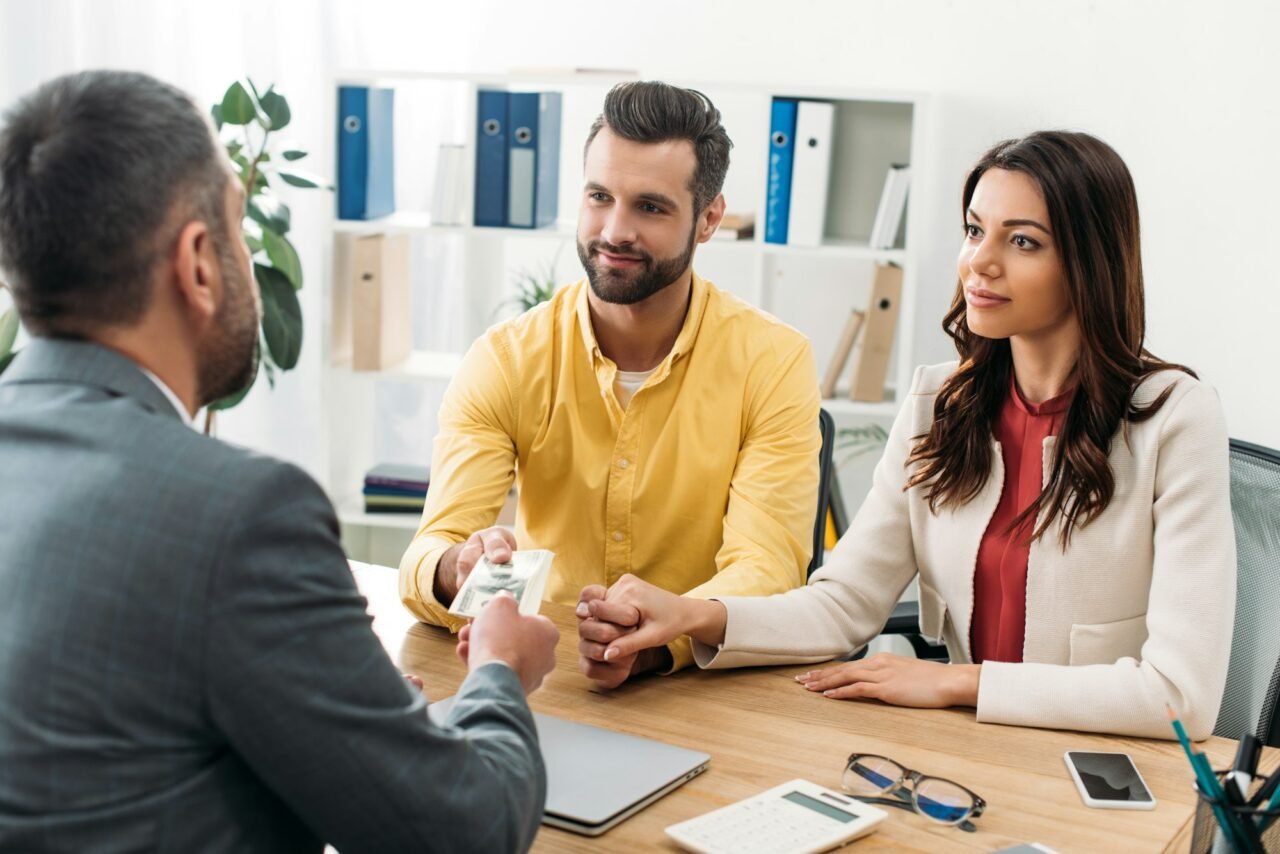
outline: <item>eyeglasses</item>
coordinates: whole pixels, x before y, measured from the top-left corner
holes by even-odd
[[[863,801],[915,811],[929,819],[945,824],[957,826],[969,833],[977,829],[968,819],[981,817],[987,803],[974,792],[950,780],[928,776],[902,766],[883,756],[868,754],[854,754],[849,757],[842,779],[842,787],[845,792]]]

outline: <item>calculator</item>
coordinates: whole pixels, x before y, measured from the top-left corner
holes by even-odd
[[[727,806],[666,828],[665,833],[686,850],[703,854],[753,854],[814,854],[836,848],[872,831],[887,815],[883,810],[801,779],[796,779]]]

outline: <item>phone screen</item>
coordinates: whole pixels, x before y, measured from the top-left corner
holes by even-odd
[[[1153,798],[1143,783],[1136,767],[1128,755],[1120,753],[1073,752],[1067,754],[1089,796],[1097,800],[1136,802],[1150,802]]]

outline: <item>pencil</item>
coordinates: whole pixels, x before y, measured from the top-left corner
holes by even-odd
[[[1170,705],[1166,704],[1166,710],[1174,730],[1187,756],[1197,780],[1198,786],[1202,794],[1209,803],[1220,826],[1226,834],[1233,847],[1243,851],[1251,850],[1244,829],[1240,827],[1233,812],[1226,807],[1226,796],[1204,754],[1194,749],[1183,725]]]

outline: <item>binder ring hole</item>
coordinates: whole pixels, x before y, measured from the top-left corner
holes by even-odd
[[[496,119],[486,119],[483,124],[483,132],[487,135],[492,136],[498,134],[501,128],[500,122]]]
[[[515,138],[518,143],[528,143],[532,138],[532,133],[530,129],[526,127],[519,127],[515,133]]]
[[[811,148],[815,148],[818,146],[818,142],[817,138],[810,137],[808,141],[808,146]]]
[[[890,300],[886,298],[882,298],[877,305],[880,310],[888,310],[891,304]]]
[[[345,130],[350,133],[355,133],[359,131],[361,127],[361,120],[355,115],[345,117],[343,124]]]
[[[772,141],[775,147],[783,147],[787,144],[788,138],[786,134],[782,132],[777,132],[773,134]]]

